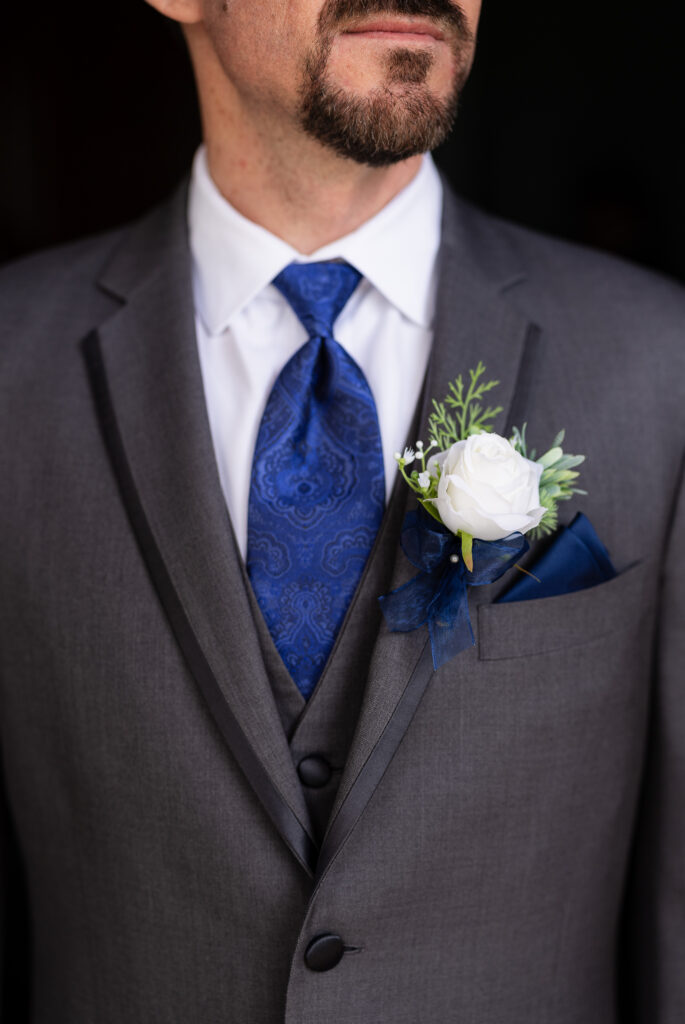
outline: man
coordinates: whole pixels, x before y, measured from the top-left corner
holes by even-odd
[[[6,1004],[26,971],[31,1009],[2,1018],[54,1024],[181,1022],[388,1024],[676,1023],[685,1019],[685,827],[680,816],[685,790],[685,509],[679,495],[683,462],[683,295],[675,284],[491,219],[453,198],[424,154],[445,136],[473,56],[480,0],[149,0],[184,27],[196,74],[206,138],[187,189],[135,226],[34,258],[2,274],[2,586],[3,922]],[[481,360],[498,380],[499,432],[524,423],[538,449],[565,427],[569,449],[587,454],[581,496],[562,509],[566,523],[582,508],[610,551],[618,576],[594,587],[534,601],[498,602],[508,580],[470,590],[477,643],[434,672],[425,628],[393,634],[382,621],[377,599],[413,576],[398,543],[410,496],[394,484],[393,452],[426,433],[430,401]],[[343,527],[332,517],[353,463],[363,486]],[[324,459],[312,462],[312,437],[333,437]],[[322,420],[331,411],[345,425],[334,436]],[[341,537],[336,563],[327,541]]]

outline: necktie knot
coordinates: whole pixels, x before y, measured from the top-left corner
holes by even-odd
[[[359,282],[361,274],[349,264],[342,262],[319,262],[315,263],[292,263],[277,275],[273,283],[288,302],[304,326],[310,337],[332,338],[334,323]]]

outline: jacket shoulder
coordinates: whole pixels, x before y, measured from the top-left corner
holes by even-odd
[[[51,324],[53,336],[60,331],[70,336],[93,327],[142,281],[157,273],[162,263],[186,258],[187,243],[186,208],[187,182],[184,181],[174,193],[138,219],[115,229],[64,245],[42,251],[0,268],[0,336],[20,329],[27,335]]]
[[[84,324],[93,313],[93,306],[99,306],[96,284],[98,276],[126,229],[120,229],[37,252],[0,268],[0,330],[5,337],[16,335],[16,331],[40,330],[43,325],[52,325],[53,330],[68,321],[76,327],[83,313]]]
[[[493,302],[503,302],[538,329],[541,342],[539,358],[548,393],[572,388],[587,406],[603,407],[611,397],[617,423],[624,415],[642,415],[642,422],[659,421],[681,438],[685,436],[685,409],[682,398],[685,375],[685,289],[674,280],[621,259],[495,218],[446,193],[444,241],[453,254],[445,268],[448,274],[475,274],[478,279],[488,281]]]
[[[483,265],[495,269],[504,284],[508,275],[512,292],[532,317],[565,317],[569,323],[602,320],[608,328],[613,324],[627,336],[634,335],[637,328],[657,325],[662,333],[679,332],[680,346],[685,325],[685,288],[676,280],[613,255],[545,234],[494,216],[450,195],[447,204],[446,222],[452,221],[454,234],[465,240],[470,250]]]
[[[98,273],[108,256],[131,225],[127,224],[114,229],[66,243],[39,250],[0,267],[0,300],[5,301],[37,286],[62,288],[71,281],[92,280]]]

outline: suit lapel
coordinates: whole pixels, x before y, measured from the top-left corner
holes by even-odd
[[[521,277],[487,259],[473,259],[486,248],[485,241],[474,236],[460,209],[446,189],[433,346],[422,403],[420,438],[427,439],[427,424],[432,398],[442,399],[450,383],[460,372],[464,375],[481,360],[486,364],[487,377],[501,381],[493,396],[494,403],[503,407],[495,428],[504,433],[510,411],[518,416],[523,412],[539,330],[507,300],[507,290]],[[383,623],[372,656],[368,680],[359,720],[317,864],[317,878],[321,880],[359,819],[394,756],[433,675],[431,651],[425,628],[408,633],[390,633]],[[405,582],[416,573],[398,547],[392,589]],[[407,489],[406,507],[414,505]]]
[[[166,220],[161,214],[149,220],[125,243],[103,277],[102,286],[125,301],[117,313],[85,341],[85,352],[106,444],[140,549],[182,652],[220,730],[261,803],[289,847],[310,874],[315,856],[307,810],[263,664],[245,590],[246,583],[220,486],[208,422],[195,338],[189,253],[184,228],[184,202],[181,196]]]

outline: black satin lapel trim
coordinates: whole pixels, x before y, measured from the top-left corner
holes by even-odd
[[[391,716],[371,752],[328,827],[317,863],[315,881],[319,884],[333,861],[349,837],[390,764],[412,720],[434,671],[430,643],[428,638],[412,674]]]
[[[509,438],[512,433],[514,427],[522,428],[526,418],[529,407],[534,378],[535,370],[539,363],[543,341],[541,328],[537,324],[531,323],[528,328],[507,418],[503,436]]]
[[[130,522],[152,581],[185,661],[201,692],[219,729],[253,790],[284,841],[308,874],[314,877],[318,849],[287,803],[283,800],[226,701],[189,622],[157,544],[140,500],[121,437],[108,384],[98,336],[95,330],[84,340],[84,352],[101,428]]]

